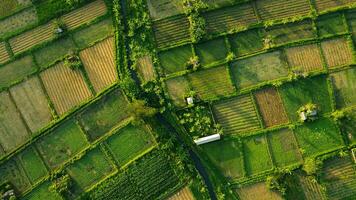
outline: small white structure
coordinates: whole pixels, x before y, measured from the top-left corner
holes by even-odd
[[[212,135],[201,138],[194,140],[194,142],[198,145],[200,145],[208,143],[215,141],[222,139],[221,138],[220,134],[216,134]]]
[[[307,119],[306,113],[304,111],[300,113],[300,118],[302,121],[306,121]]]
[[[194,104],[194,100],[193,97],[188,97],[187,96],[186,101],[188,105],[193,105]]]

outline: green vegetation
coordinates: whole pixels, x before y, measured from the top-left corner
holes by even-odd
[[[232,35],[230,38],[231,45],[233,53],[237,56],[242,56],[248,54],[254,53],[258,51],[263,50],[264,46],[264,44],[262,34],[260,29],[253,29],[246,31]]]
[[[182,107],[186,105],[185,97],[187,97],[191,89],[190,88],[189,83],[186,77],[182,76],[183,77],[178,77],[166,80],[166,83],[167,91],[171,99],[176,106]]]
[[[0,180],[0,184],[6,183],[7,182],[11,182],[15,188],[17,190],[20,192],[24,192],[31,187],[30,183],[26,175],[21,166],[15,159],[11,159],[4,163],[0,166],[0,175],[1,179]]]
[[[45,182],[32,191],[22,199],[27,200],[41,200],[45,199],[52,200],[62,200],[62,199],[56,192],[52,192],[49,190],[50,184],[49,182]]]
[[[191,45],[187,45],[175,48],[166,51],[160,52],[159,57],[160,57],[161,65],[163,68],[165,74],[169,74],[177,72],[186,70],[189,61],[193,56],[192,48]]]
[[[221,61],[225,59],[228,53],[224,36],[220,38],[216,39],[196,45],[196,49],[197,55],[199,58],[200,62],[203,66],[211,64],[215,62]]]
[[[34,183],[45,177],[48,173],[46,167],[40,157],[38,153],[34,147],[30,146],[25,150],[18,155],[18,158],[26,173],[29,179],[32,183]]]
[[[335,73],[331,74],[332,81],[334,86],[334,90],[336,102],[338,108],[342,108],[347,106],[351,106],[355,104],[356,104],[356,84],[354,80],[356,79],[356,70],[354,69],[350,69],[348,70],[342,71]]]
[[[321,16],[323,17],[318,18],[317,25],[319,36],[320,37],[325,37],[334,35],[344,33],[346,32],[346,28],[343,20],[343,16],[341,14],[335,13],[337,14],[332,14]]]

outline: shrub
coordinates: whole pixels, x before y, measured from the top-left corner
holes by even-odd
[[[65,66],[73,70],[77,70],[83,67],[83,66],[78,55],[74,53],[70,53],[65,59],[64,62],[64,66]]]
[[[316,175],[320,168],[322,164],[322,161],[319,160],[314,158],[307,158],[304,163],[304,164],[302,168],[308,175]]]
[[[52,184],[49,189],[52,191],[56,192],[63,197],[69,196],[70,193],[71,195],[71,190],[73,183],[72,185],[72,180],[70,176],[67,174],[66,174],[55,178],[52,182]]]

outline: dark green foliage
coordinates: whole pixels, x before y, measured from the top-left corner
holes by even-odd
[[[64,65],[67,67],[68,67],[73,70],[78,70],[83,67],[83,66],[79,57],[79,56],[74,53],[70,53],[65,59],[64,61]]]
[[[133,117],[135,122],[143,122],[143,120],[153,117],[157,112],[158,111],[154,108],[147,106],[145,101],[141,100],[134,100],[128,107],[128,111],[129,115]]]
[[[73,184],[71,177],[69,175],[65,174],[66,175],[61,175],[58,177],[54,178],[54,181],[53,179],[52,184],[49,189],[52,191],[56,192],[60,195],[64,197],[70,195]]]
[[[195,42],[193,43],[200,41],[206,34],[206,26],[205,19],[202,17],[197,13],[192,13],[188,18],[188,19],[190,23],[190,31],[192,42]]]

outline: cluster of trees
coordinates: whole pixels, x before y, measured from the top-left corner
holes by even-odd
[[[185,12],[188,16],[188,18],[190,25],[190,31],[192,42],[196,43],[203,39],[206,34],[206,22],[204,18],[200,15],[200,11],[208,7],[207,6],[202,0],[184,0],[183,4],[184,6]]]

